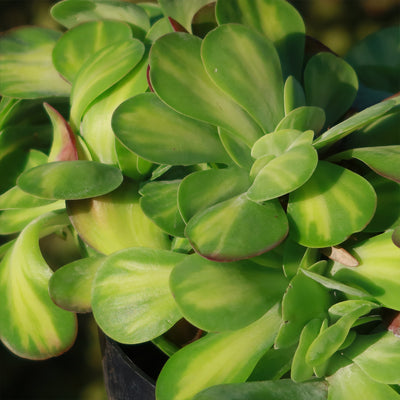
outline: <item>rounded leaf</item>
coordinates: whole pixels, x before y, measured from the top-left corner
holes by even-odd
[[[227,263],[223,263],[211,261],[194,254],[184,260],[173,269],[170,279],[170,287],[179,308],[186,319],[199,328],[208,331],[214,331],[235,330],[248,325],[258,319],[280,299],[287,287],[288,282],[280,270],[264,267],[249,260]]]
[[[202,211],[213,205],[226,200],[243,193],[247,190],[250,185],[250,181],[248,172],[240,168],[232,167],[224,169],[212,169],[194,172],[183,179],[179,187],[178,194],[178,206],[183,219],[187,222],[198,212]]]
[[[215,85],[205,70],[201,57],[201,45],[202,41],[198,38],[184,33],[171,33],[161,37],[153,44],[150,54],[150,72],[151,84],[156,94],[167,104],[182,114],[222,127],[251,146],[262,134],[262,130],[246,111],[241,107],[228,95]]]
[[[200,391],[214,385],[226,383],[243,382],[248,378],[257,363],[264,353],[272,346],[280,321],[279,308],[277,304],[258,320],[246,327],[238,330],[208,335],[186,346],[174,354],[166,363],[159,376],[156,387],[156,395],[158,400],[184,400],[191,399]]]
[[[92,307],[94,316],[99,326],[108,336],[122,343],[139,343],[148,341],[161,335],[175,324],[181,317],[169,288],[169,278],[172,268],[184,259],[186,255],[158,249],[130,248],[113,254],[106,259],[97,272],[93,283],[92,298]]]
[[[99,50],[121,40],[128,40],[132,38],[132,33],[128,25],[117,21],[94,21],[81,24],[66,32],[57,42],[54,48],[52,55],[54,65],[58,72],[67,80],[72,83],[75,79],[82,65]],[[72,1],[64,1],[57,4],[55,8],[61,4],[70,3]],[[75,4],[80,4],[75,0],[74,0]]]
[[[176,165],[188,165],[206,162],[226,162],[229,158],[220,142],[216,128],[178,113],[164,104],[152,93],[145,93],[128,100],[118,107],[113,116],[112,125],[116,136],[124,145],[142,157],[156,163]]]
[[[195,250],[203,256],[213,260],[230,261],[248,258],[261,254],[279,245],[287,235],[288,225],[285,213],[277,200],[272,200],[260,205],[250,200],[243,194],[215,205],[195,215],[189,222],[186,228],[185,233]]]
[[[150,27],[149,18],[144,10],[140,7],[134,4],[123,1],[113,0],[106,1],[106,0],[99,1],[91,0],[66,0],[59,2],[52,7],[51,12],[52,17],[58,22],[68,28],[71,28],[86,21],[110,19],[127,22],[145,32]]]
[[[300,78],[304,54],[305,34],[305,27],[301,16],[293,6],[289,2],[280,0],[218,0],[216,8],[216,13],[218,24],[224,24],[232,22],[246,25],[258,31],[268,37],[274,44],[277,49],[281,62],[283,74],[285,78],[290,75]]]
[[[353,102],[357,93],[358,87],[358,80],[355,72],[350,65],[338,57],[328,52],[322,52],[313,56],[307,63],[304,73],[304,85],[307,102],[308,105],[320,107],[325,110],[326,118],[326,124],[330,125],[339,119],[349,109]]]
[[[245,26],[236,24],[226,24],[220,26],[209,33],[203,41],[201,52],[204,67],[215,84],[247,110],[259,124],[265,132],[273,131],[277,124],[284,116],[283,97],[283,81],[279,58],[274,46],[266,37]]]
[[[20,175],[17,182],[19,187],[26,192],[35,196],[47,199],[60,199],[67,200],[84,199],[103,195],[116,189],[122,182],[123,178],[119,169],[103,164],[91,161],[77,160],[79,161],[63,161],[44,164],[29,170]]]
[[[376,207],[376,195],[374,189],[365,179],[353,172],[337,165],[324,161],[320,161],[312,177],[302,186],[290,194],[288,208],[288,216],[290,224],[290,234],[293,240],[304,246],[311,247],[327,247],[336,245],[342,242],[353,233],[361,231],[373,217]]]
[[[92,284],[95,274],[105,258],[101,256],[95,256],[77,260],[62,267],[56,270],[50,279],[49,284],[49,293],[52,299],[57,305],[63,309],[80,313],[91,312],[91,296]]]
[[[70,119],[74,129],[79,129],[80,121],[90,103],[105,91],[124,77],[137,65],[142,58],[144,53],[144,45],[136,39],[120,41],[107,46],[91,56],[79,71],[73,84],[71,94],[71,104]]]

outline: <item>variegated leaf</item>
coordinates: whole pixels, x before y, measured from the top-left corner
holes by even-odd
[[[65,212],[53,212],[42,216],[32,222],[25,228],[16,241],[8,251],[0,264],[0,338],[7,347],[19,356],[32,359],[43,359],[55,356],[67,350],[74,342],[77,328],[75,315],[59,308],[52,301],[48,293],[48,282],[51,276],[52,272],[44,260],[39,247],[39,238],[43,233],[56,230],[60,227],[70,224]]]

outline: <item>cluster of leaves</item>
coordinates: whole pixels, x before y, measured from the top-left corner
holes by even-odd
[[[370,36],[349,52],[346,62],[307,37],[301,16],[286,0],[159,0],[159,4],[100,0],[65,0],[52,7],[52,17],[68,29],[65,33],[29,26],[7,32],[0,38],[0,210],[0,232],[7,241],[0,249],[0,339],[17,355],[33,359],[49,358],[69,349],[76,335],[76,312],[91,312],[105,333],[122,344],[152,341],[170,356],[157,382],[157,399],[319,399],[346,400],[358,397],[374,400],[400,399],[400,347],[398,318],[388,323],[400,309],[400,139],[399,80],[398,26]],[[62,229],[71,229],[83,256],[53,273],[40,252],[39,238]],[[183,318],[200,330],[202,338],[180,349],[163,335]]]

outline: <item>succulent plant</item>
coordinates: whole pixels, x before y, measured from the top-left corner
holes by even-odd
[[[158,4],[100,0],[63,0],[51,9],[52,16],[67,29],[64,33],[37,27],[22,27],[5,33],[0,39],[0,190],[0,232],[7,242],[0,247],[0,338],[11,351],[25,358],[40,359],[56,356],[72,346],[77,329],[75,313],[91,311],[99,327],[116,342],[131,344],[152,341],[170,357],[157,380],[157,400],[216,399],[364,399],[383,400],[400,398],[400,333],[398,313],[400,309],[400,137],[398,25],[373,34],[353,48],[344,60],[307,36],[301,15],[286,0],[192,0],[160,0]],[[82,257],[52,272],[40,250],[39,239],[54,232],[70,235]],[[198,331],[192,343],[172,343],[169,335],[182,319]]]

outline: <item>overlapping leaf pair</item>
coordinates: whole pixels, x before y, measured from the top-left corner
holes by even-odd
[[[65,0],[53,6],[52,16],[69,30],[62,35],[52,30],[29,27],[8,32],[0,40],[0,115],[1,235],[20,234],[0,247],[0,338],[12,351],[24,357],[39,359],[57,355],[72,345],[76,330],[75,312],[93,312],[96,322],[110,337],[125,344],[152,340],[171,356],[157,382],[157,399],[317,399],[348,400],[355,396],[373,400],[399,398],[399,341],[381,318],[388,309],[400,311],[398,264],[400,259],[399,96],[384,100],[399,90],[397,84],[399,52],[391,45],[399,31],[397,26],[372,35],[348,54],[346,61],[328,52],[307,54],[304,23],[295,9],[284,0],[218,0],[215,5],[208,1],[160,0],[159,5],[102,0]],[[83,257],[52,272],[40,252],[39,238],[61,229],[73,231]],[[184,343],[169,344],[163,335],[183,318],[197,328],[203,337],[179,350]]]

